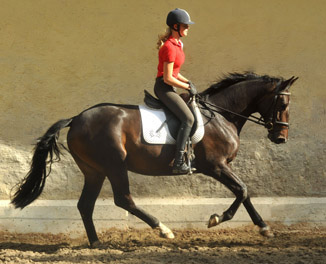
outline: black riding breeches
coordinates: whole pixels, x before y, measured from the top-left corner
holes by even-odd
[[[194,117],[191,111],[187,105],[181,97],[175,92],[173,87],[165,83],[162,77],[160,77],[156,79],[156,80],[154,88],[155,95],[159,98],[170,111],[174,113],[181,122],[182,123],[186,124],[190,127],[192,127],[194,122]]]

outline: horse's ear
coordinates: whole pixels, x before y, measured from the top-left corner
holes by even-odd
[[[293,75],[292,79],[293,78],[291,82],[290,81],[290,86],[292,86],[295,81],[299,79],[299,77],[294,77]]]
[[[282,82],[280,87],[280,91],[284,90],[291,87],[289,86],[293,86],[292,85],[299,77],[292,76],[291,78]]]

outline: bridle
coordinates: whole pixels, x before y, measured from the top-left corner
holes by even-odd
[[[287,128],[283,128],[280,130],[289,129],[289,123],[287,122],[278,121],[277,118],[277,113],[278,111],[276,107],[277,105],[277,103],[281,95],[286,95],[290,96],[292,94],[289,92],[280,91],[275,93],[273,101],[270,107],[267,111],[267,113],[271,112],[270,116],[267,119],[267,121],[265,121],[265,127],[270,131],[274,129],[275,125],[278,125],[286,127]]]
[[[281,95],[291,95],[291,92],[277,91],[274,94],[273,102],[266,112],[266,113],[270,113],[269,118],[264,118],[262,114],[261,117],[257,117],[252,114],[248,117],[234,112],[217,105],[210,103],[203,99],[199,96],[198,98],[198,102],[201,106],[201,109],[209,111],[211,115],[210,117],[202,113],[203,115],[209,119],[212,119],[216,117],[215,113],[219,113],[222,111],[221,110],[242,118],[257,124],[263,126],[269,130],[267,131],[271,131],[274,129],[275,125],[279,125],[287,127],[280,130],[287,129],[289,129],[289,123],[287,122],[278,121],[277,118],[277,114],[278,110],[276,109],[277,103]]]

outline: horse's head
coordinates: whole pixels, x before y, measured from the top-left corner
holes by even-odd
[[[280,81],[275,87],[272,92],[265,95],[258,105],[259,111],[265,121],[265,125],[268,130],[268,138],[273,142],[277,144],[286,143],[288,139],[289,119],[289,112],[290,94],[289,89],[294,82],[299,78],[293,77],[285,81]]]

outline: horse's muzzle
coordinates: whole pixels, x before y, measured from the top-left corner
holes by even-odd
[[[287,137],[286,137],[282,135],[276,135],[272,133],[270,133],[269,132],[268,137],[273,143],[278,144],[286,143],[288,141]]]
[[[277,144],[280,144],[288,142],[287,141],[287,139],[283,137],[281,137],[277,138],[274,142]]]

